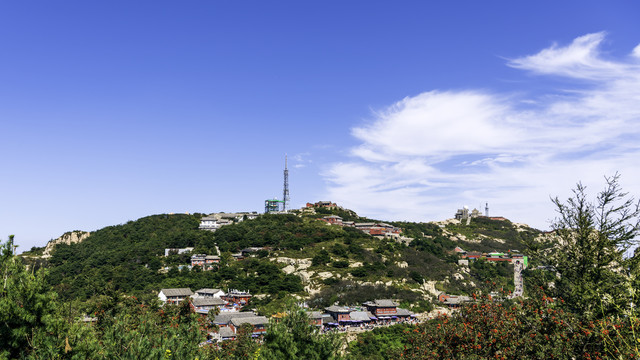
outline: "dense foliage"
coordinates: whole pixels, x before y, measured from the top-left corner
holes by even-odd
[[[308,245],[321,242],[341,239],[346,241],[366,237],[363,233],[353,229],[346,229],[334,226],[328,226],[323,222],[302,218],[292,214],[266,214],[256,219],[239,223],[232,226],[226,226],[216,231],[215,238],[222,251],[238,251],[249,246],[270,247],[277,249],[288,249],[299,250]]]
[[[415,329],[408,331],[408,344],[401,354],[403,358],[412,359],[561,359],[602,359],[606,358],[621,359],[629,359],[636,358],[640,355],[633,332],[640,324],[637,318],[606,318],[596,322],[582,322],[578,316],[563,309],[562,304],[556,304],[551,298],[543,297],[512,304],[504,303],[481,302],[464,307],[461,311],[450,317],[444,316],[420,325]]]
[[[347,358],[351,360],[361,359],[378,360],[395,359],[403,350],[409,346],[410,333],[415,329],[418,329],[416,325],[397,324],[389,327],[376,328],[371,331],[359,334],[356,340],[349,343]]]

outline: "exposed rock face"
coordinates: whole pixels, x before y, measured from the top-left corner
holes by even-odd
[[[436,281],[423,281],[423,284],[421,284],[421,289],[427,293],[436,297],[439,295],[440,291],[437,291],[435,287],[436,283]]]
[[[43,258],[47,258],[51,257],[51,255],[56,245],[61,244],[66,244],[68,245],[81,242],[87,238],[90,234],[90,232],[78,231],[71,231],[73,232],[68,232],[56,239],[48,242],[42,256]]]

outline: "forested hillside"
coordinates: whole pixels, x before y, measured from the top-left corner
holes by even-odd
[[[395,298],[414,306],[414,310],[429,309],[436,293],[440,291],[456,294],[468,294],[476,289],[491,290],[499,288],[510,290],[513,286],[511,265],[476,262],[467,267],[458,266],[458,255],[452,251],[457,246],[469,251],[503,251],[523,248],[524,244],[540,234],[537,230],[518,227],[508,221],[473,218],[471,225],[397,222],[391,224],[403,229],[402,240],[373,237],[354,228],[329,225],[317,218],[331,214],[343,216],[356,221],[370,221],[349,210],[316,208],[316,214],[268,214],[222,227],[216,233],[197,229],[203,214],[153,215],[123,224],[111,226],[96,231],[80,244],[58,244],[48,263],[50,273],[49,282],[62,297],[68,299],[89,299],[109,288],[151,299],[162,288],[180,287],[239,288],[266,295],[255,299],[257,305],[268,306],[272,300],[300,296],[319,306],[327,306],[337,301],[343,303],[357,303],[375,298]],[[214,270],[189,269],[190,253],[165,256],[165,249],[193,247],[193,253],[221,255],[221,262]],[[249,247],[264,248],[243,261],[235,261],[231,254]]]

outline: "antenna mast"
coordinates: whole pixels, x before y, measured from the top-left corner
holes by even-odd
[[[286,211],[289,200],[290,200],[289,195],[288,175],[287,160],[287,156],[285,153],[285,161],[284,176],[283,197],[283,211]]]

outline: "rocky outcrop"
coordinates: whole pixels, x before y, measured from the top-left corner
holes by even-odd
[[[60,244],[64,244],[71,245],[69,244],[79,243],[86,239],[90,234],[90,232],[78,231],[72,231],[64,234],[58,238],[53,240],[50,240],[47,244],[42,256],[44,258],[50,258],[56,245]]]

